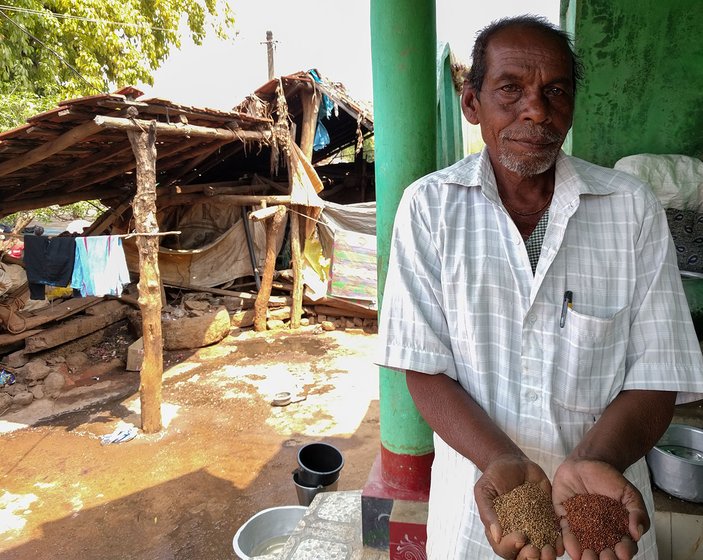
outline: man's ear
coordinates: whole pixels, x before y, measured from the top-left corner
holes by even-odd
[[[475,125],[479,124],[478,109],[480,102],[476,91],[472,86],[465,82],[462,93],[461,102],[462,112],[469,123]]]

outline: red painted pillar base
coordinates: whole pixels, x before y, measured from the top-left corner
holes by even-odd
[[[434,453],[417,456],[395,454],[382,447],[373,465],[365,486],[362,491],[362,536],[364,546],[388,551],[391,543],[391,516],[394,509],[394,503],[405,502],[418,503],[421,511],[422,505],[427,503],[429,496],[429,475]],[[417,522],[419,516],[415,514],[413,524],[416,528],[407,535],[416,542],[418,538],[423,539],[424,524]],[[398,513],[398,522],[403,517]]]
[[[410,558],[414,560],[426,560],[427,524],[428,503],[424,501],[415,501],[395,500],[391,514],[389,526],[389,560],[406,560]]]
[[[416,493],[418,497],[429,495],[431,467],[435,453],[420,455],[398,454],[391,452],[381,445],[381,460],[382,478],[385,483],[392,487]]]

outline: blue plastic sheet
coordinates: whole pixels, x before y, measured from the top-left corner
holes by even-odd
[[[313,146],[313,151],[318,151],[327,146],[330,142],[329,134],[326,128],[321,121],[330,117],[334,107],[333,101],[325,94],[323,94],[318,114],[315,134]],[[308,71],[308,72],[316,83],[323,83],[316,70],[313,69]]]

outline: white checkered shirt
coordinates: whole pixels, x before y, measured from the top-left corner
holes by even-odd
[[[552,478],[556,469],[619,392],[627,389],[680,391],[678,403],[703,398],[703,361],[682,287],[665,215],[650,188],[635,177],[560,154],[556,166],[556,185],[539,261],[534,276],[522,237],[501,203],[486,150],[419,180],[406,189],[397,211],[380,322],[378,364],[394,369],[446,374],[457,381],[512,439]],[[473,486],[481,472],[436,436],[428,528],[428,558],[476,560],[496,558],[486,541],[473,498]],[[642,459],[627,470],[626,475],[642,491],[653,521],[653,502],[646,464]],[[653,560],[657,558],[653,527],[640,542],[637,560]],[[559,327],[564,291],[573,291],[573,308],[568,311],[563,329]]]

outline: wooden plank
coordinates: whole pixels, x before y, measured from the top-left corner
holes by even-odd
[[[0,334],[0,349],[4,350],[5,348],[10,347],[14,344],[22,341],[34,334],[42,332],[41,329],[30,329],[17,334],[7,333]]]
[[[52,348],[82,337],[97,331],[125,318],[129,307],[115,300],[101,302],[86,310],[86,315],[68,320],[60,325],[42,330],[40,333],[27,337],[25,341],[25,353],[32,353]]]
[[[271,131],[261,131],[233,130],[221,128],[215,128],[177,123],[165,123],[134,118],[130,119],[98,115],[94,119],[94,123],[101,127],[136,132],[148,129],[153,122],[159,136],[173,136],[206,138],[231,142],[240,141],[258,141],[265,142],[271,139]]]
[[[199,292],[210,293],[217,295],[239,298],[241,300],[244,307],[252,307],[256,299],[256,294],[245,292],[225,289],[202,287],[185,284],[182,285],[170,284],[165,283],[164,286],[169,288],[182,289]],[[291,304],[292,298],[285,296],[269,296],[269,306],[282,306]]]
[[[338,306],[330,304],[317,305],[313,304],[316,313],[331,316],[358,317],[362,318],[377,319],[378,315],[376,311],[359,307],[354,307],[343,305]]]
[[[82,298],[72,298],[56,304],[43,308],[31,315],[18,314],[23,318],[25,331],[16,335],[8,333],[0,335],[0,346],[24,339],[28,336],[25,333],[45,324],[68,317],[100,302],[101,298],[91,296]]]
[[[23,155],[4,162],[0,166],[0,177],[7,175],[21,168],[26,167],[43,160],[101,131],[101,127],[95,122],[89,121],[63,134],[54,140],[43,145]]]

